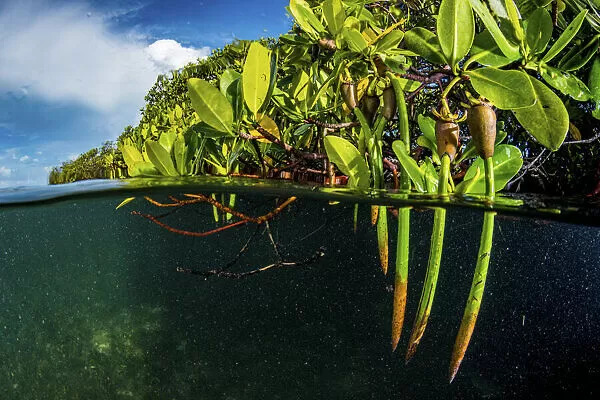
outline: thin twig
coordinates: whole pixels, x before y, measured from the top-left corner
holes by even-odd
[[[267,232],[271,243],[273,247],[279,261],[282,261],[281,253],[280,252],[278,246],[275,241],[272,235],[272,233],[270,229],[269,223],[267,220],[265,223],[265,228]]]
[[[535,166],[535,165],[541,158],[545,153],[547,149],[542,149],[542,150],[535,159],[526,166],[522,168],[521,173],[515,178],[508,182],[506,186],[509,187],[513,185],[516,182],[520,181],[529,170]]]
[[[298,157],[302,158],[315,160],[319,159],[323,159],[327,158],[327,154],[319,153],[303,152],[297,149],[290,145],[285,143],[273,135],[261,126],[256,124],[255,128],[263,135],[263,137],[273,143],[278,145],[283,148],[286,152],[292,153]]]
[[[214,276],[236,279],[246,278],[246,277],[260,273],[271,269],[285,267],[296,267],[311,264],[317,261],[317,260],[325,255],[325,250],[322,246],[310,257],[304,260],[297,262],[289,262],[281,261],[259,268],[250,271],[238,273],[216,269],[205,271],[200,271],[178,267],[176,270],[179,272],[196,275],[200,275],[206,278]]]
[[[313,118],[308,118],[303,121],[307,124],[311,124],[334,131],[338,131],[344,129],[360,126],[360,122],[357,121],[341,123],[328,123],[312,119]]]
[[[599,132],[591,138],[582,140],[569,141],[563,142],[563,145],[578,144],[582,144],[594,142],[596,140],[600,139],[600,132]]]

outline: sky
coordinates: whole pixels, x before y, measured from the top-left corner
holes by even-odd
[[[235,39],[256,39],[266,36],[277,36],[288,31],[292,23],[285,10],[288,0],[172,0],[168,1],[118,0],[0,0],[0,187],[10,187],[46,184],[49,169],[109,140],[115,140],[126,125],[135,125],[139,120],[145,94],[155,81],[158,75],[183,66],[189,62],[205,56]]]

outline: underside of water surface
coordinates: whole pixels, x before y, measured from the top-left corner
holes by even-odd
[[[266,215],[294,193],[285,188],[199,187],[168,187],[89,191],[89,185],[53,189],[53,193],[28,190],[0,192],[0,399],[386,399],[459,398],[463,399],[548,398],[554,395],[596,399],[600,392],[600,234],[595,217],[570,208],[553,208],[543,220],[543,209],[530,216],[520,211],[497,214],[485,295],[471,342],[455,381],[448,385],[448,364],[470,286],[477,257],[483,214],[481,207],[447,207],[446,233],[437,291],[429,324],[415,357],[405,366],[404,357],[425,274],[434,213],[429,203],[415,203],[411,213],[408,290],[405,328],[396,353],[390,352],[390,339],[394,270],[383,276],[379,263],[376,232],[370,221],[370,204],[378,201],[376,197],[356,197],[325,192],[313,197],[308,190],[266,224],[243,224],[202,238],[173,233],[130,211],[154,216],[170,226],[187,231],[209,231],[228,224],[221,213],[216,224],[212,205],[203,203],[171,208],[159,208],[142,198],[145,194],[160,202],[170,202],[169,194],[183,199],[185,193],[215,193],[218,200],[237,190],[235,209],[252,216]],[[393,266],[397,222],[390,213],[390,262]],[[242,274],[280,261],[288,263],[248,276]],[[354,203],[359,202],[357,232],[353,231]],[[382,201],[388,205],[407,200],[386,196]],[[129,196],[136,199],[115,211],[116,206]],[[210,275],[226,266],[231,275]]]

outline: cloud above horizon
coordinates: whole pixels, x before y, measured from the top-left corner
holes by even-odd
[[[184,46],[174,39],[153,37],[150,41],[140,27],[117,32],[111,30],[107,13],[96,12],[89,3],[70,2],[50,4],[52,0],[11,0],[0,3],[0,159],[0,187],[27,184],[46,184],[48,165],[58,165],[72,154],[78,154],[107,140],[114,140],[126,125],[137,123],[146,93],[154,83],[158,75],[180,67],[210,54],[210,48]],[[32,156],[36,151],[44,154]]]
[[[8,4],[0,12],[0,35],[3,39],[0,55],[0,88],[2,93],[17,98],[34,96],[50,102],[78,103],[100,112],[109,112],[129,106],[136,112],[143,103],[144,95],[154,82],[157,75],[182,66],[210,54],[209,47],[198,48],[184,47],[175,40],[162,39],[148,45],[135,33],[116,35],[108,30],[102,17],[91,15],[86,7],[79,5],[51,7],[40,1],[25,1]]]

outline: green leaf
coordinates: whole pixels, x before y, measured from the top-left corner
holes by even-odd
[[[203,121],[215,129],[221,132],[226,132],[232,135],[233,113],[232,108],[226,97],[216,88],[206,81],[196,78],[192,78],[188,80],[188,93],[191,100],[192,106],[202,121]]]
[[[417,121],[420,129],[424,136],[434,143],[436,143],[435,128],[435,120],[430,117],[422,115],[418,115]]]
[[[424,173],[424,177],[426,189],[426,192],[431,194],[432,193],[437,194],[438,190],[439,178],[438,174],[430,158],[425,158],[423,164],[421,164],[420,168]]]
[[[552,46],[544,56],[542,59],[543,62],[547,63],[555,57],[563,48],[567,46],[569,42],[573,39],[579,30],[587,14],[587,9],[583,9],[569,25]]]
[[[475,37],[471,51],[472,56],[476,57],[476,61],[481,64],[494,67],[501,67],[509,64],[514,61],[519,60],[521,54],[517,54],[517,58],[512,59],[505,56],[499,48],[488,30],[486,29],[475,36]]]
[[[376,43],[376,52],[381,53],[385,53],[389,51],[398,47],[404,36],[404,32],[397,30],[393,30],[380,39]]]
[[[358,53],[362,53],[366,50],[368,46],[367,42],[359,31],[355,29],[345,27],[342,32],[343,36],[347,43],[350,50]]]
[[[552,35],[553,27],[551,16],[545,8],[541,7],[535,10],[527,19],[525,22],[526,30],[526,40],[527,44],[533,53],[536,54],[543,52],[545,50]]]
[[[421,82],[403,78],[397,78],[400,83],[400,87],[402,88],[403,92],[408,93],[412,92],[418,89],[421,85]]]
[[[115,209],[116,210],[117,210],[122,207],[131,202],[136,198],[134,197],[128,197],[119,204]]]
[[[460,183],[455,187],[455,193],[459,194],[472,193],[473,191],[473,187],[477,181],[481,180],[481,170],[479,166],[475,166],[475,175],[466,180],[466,178]]]
[[[159,138],[158,142],[163,146],[168,153],[171,153],[173,145],[176,139],[177,135],[174,131],[170,130],[166,132],[163,132]]]
[[[442,0],[439,9],[439,14],[437,20],[437,30],[439,42],[443,53],[449,65],[454,68],[458,62],[469,52],[474,38],[475,28],[473,12],[468,2],[464,0]]]
[[[510,59],[518,59],[520,55],[518,46],[508,41],[500,29],[494,18],[490,12],[486,4],[481,0],[469,0],[470,3],[473,9],[478,15],[491,35],[503,54]]]
[[[575,46],[558,62],[558,68],[567,71],[574,71],[579,69],[586,65],[597,52],[600,35],[596,35],[592,40],[583,46]]]
[[[561,99],[551,90],[541,82],[534,78],[529,78],[533,86],[537,101],[532,107],[518,109],[513,111],[519,122],[538,142],[552,151],[556,151],[565,139],[569,126],[569,118],[568,113]]]
[[[397,140],[392,143],[392,147],[401,165],[407,173],[411,179],[415,186],[418,191],[423,193],[427,192],[425,184],[425,172],[421,170],[415,160],[406,152],[406,148],[404,142]]]
[[[242,76],[243,93],[245,101],[250,111],[256,116],[256,115],[265,101],[269,90],[271,71],[271,56],[270,51],[258,42],[252,42],[249,49],[244,66]]]
[[[173,162],[170,153],[167,152],[164,147],[157,142],[153,141],[147,141],[145,145],[146,145],[146,150],[149,158],[152,163],[161,174],[167,176],[179,176],[179,175],[173,164]]]
[[[223,95],[227,96],[230,85],[241,77],[240,73],[232,69],[228,68],[222,74],[219,80],[219,89]]]
[[[184,136],[180,134],[176,139],[173,146],[173,154],[175,161],[175,165],[178,173],[183,176],[188,174],[187,165],[188,167],[188,146],[186,145]]]
[[[445,61],[437,36],[432,32],[424,28],[416,27],[404,33],[404,47],[429,61],[435,64],[444,65]]]
[[[513,70],[507,71],[489,67],[469,71],[468,73],[472,85],[478,93],[492,102],[498,109],[515,109],[532,106],[536,100],[534,91],[527,74],[521,71]]]
[[[229,102],[232,106],[234,118],[235,121],[239,121],[242,117],[244,103],[243,94],[241,74],[240,77],[232,82],[227,88],[226,97]]]
[[[128,172],[131,177],[146,176],[157,176],[161,175],[161,174],[152,162],[142,162],[134,165],[128,168]]]
[[[515,4],[513,0],[505,0],[505,9],[507,13],[508,20],[510,21],[513,31],[515,37],[519,43],[524,43],[525,35],[523,29],[521,25],[520,16]]]
[[[539,71],[544,80],[553,87],[565,94],[570,96],[576,100],[581,101],[586,101],[590,99],[591,95],[590,91],[584,83],[575,76],[571,74],[549,66],[542,63],[539,67]]]
[[[497,145],[494,154],[492,158],[494,166],[494,186],[496,191],[503,189],[510,180],[518,173],[521,168],[523,163],[521,151],[517,147],[509,145]],[[483,158],[478,157],[471,165],[465,174],[464,181],[456,186],[455,192],[460,193],[485,194],[486,187],[485,184],[485,175],[480,172],[485,170]]]
[[[306,32],[316,37],[325,32],[325,28],[314,14],[309,4],[304,0],[290,0],[289,9],[299,26]]]
[[[361,155],[356,148],[348,141],[342,138],[335,136],[326,136],[323,141],[328,157],[341,171],[349,177],[349,186],[355,187],[361,189],[367,189],[370,185],[370,175],[369,168]]]
[[[588,80],[588,86],[592,97],[597,103],[600,102],[600,54],[595,57],[595,58],[590,69]],[[598,109],[598,105],[596,108]]]
[[[437,143],[433,141],[432,141],[427,137],[424,135],[422,135],[417,138],[417,144],[422,147],[424,147],[428,149],[432,152],[432,156],[433,160],[436,164],[440,164],[441,162],[439,156],[437,152]]]
[[[348,16],[344,22],[344,27],[353,29],[360,30],[360,26],[361,26],[360,20],[353,16]]]
[[[589,87],[592,99],[595,101],[595,107],[592,111],[592,116],[595,118],[600,120],[600,55],[597,55],[594,60],[590,69],[588,81],[588,87]]]
[[[132,167],[136,164],[144,162],[143,156],[139,150],[135,146],[129,145],[124,145],[121,149],[123,156],[124,160],[128,167]]]
[[[323,14],[326,22],[330,33],[334,36],[341,32],[346,18],[342,2],[341,0],[325,0],[322,6],[323,10]]]
[[[417,139],[417,143],[423,147],[429,148],[432,152],[432,157],[435,163],[438,164],[440,163],[439,155],[437,153],[437,142],[435,134],[435,122],[432,118],[422,115],[418,115],[418,125],[423,135]]]
[[[293,80],[290,88],[291,90],[291,97],[300,102],[306,100],[308,92],[309,74],[303,70],[295,72]]]

